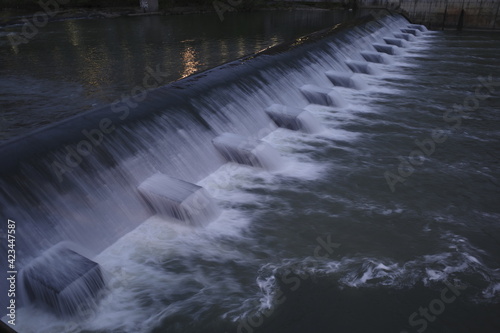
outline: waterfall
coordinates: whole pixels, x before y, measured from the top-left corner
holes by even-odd
[[[73,251],[56,251],[58,256],[77,256],[85,272],[94,270],[91,278],[93,286],[89,290],[72,292],[82,299],[100,288],[100,273],[86,257],[93,257],[154,214],[162,214],[200,227],[217,216],[217,204],[196,184],[227,162],[246,164],[267,169],[280,168],[279,157],[270,146],[259,141],[279,126],[311,134],[324,129],[304,108],[310,103],[338,107],[346,105],[338,88],[364,89],[363,75],[377,75],[376,63],[390,63],[389,56],[397,53],[423,31],[400,16],[387,16],[376,21],[365,19],[355,25],[342,25],[318,35],[264,51],[256,55],[243,58],[135,97],[135,102],[125,101],[79,115],[7,142],[0,147],[2,162],[0,184],[0,210],[3,216],[14,217],[18,222],[18,247],[24,249],[19,264],[24,269],[24,280],[31,285],[28,299],[43,298],[55,308],[63,306],[68,301],[54,301],[40,285],[34,286],[39,279],[36,267],[50,265],[54,255],[41,254],[61,242],[72,242],[85,249],[85,257]]]

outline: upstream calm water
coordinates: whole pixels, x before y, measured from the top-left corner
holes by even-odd
[[[0,30],[0,112],[3,122],[0,141],[23,134],[33,129],[93,108],[97,108],[134,93],[133,87],[144,87],[144,78],[152,72],[158,73],[158,85],[164,85],[192,74],[259,51],[266,48],[333,25],[344,20],[350,16],[348,12],[336,11],[313,11],[283,12],[270,12],[242,13],[226,13],[222,22],[216,14],[141,17],[92,20],[69,20],[52,23],[44,27],[26,44],[12,47],[7,34],[21,32],[21,25]]]
[[[21,332],[390,332],[500,332],[500,287],[500,166],[498,158],[500,143],[500,34],[491,32],[427,32],[391,57],[389,64],[372,64],[374,74],[356,74],[364,89],[334,87],[346,102],[338,107],[310,104],[297,89],[305,83],[333,89],[324,72],[330,70],[350,73],[345,60],[363,61],[359,51],[374,51],[372,42],[379,43],[408,24],[403,18],[387,18],[374,29],[363,25],[324,39],[306,51],[270,56],[256,61],[257,76],[241,76],[238,82],[211,90],[210,75],[202,84],[207,92],[188,98],[190,107],[200,111],[197,118],[175,118],[169,106],[161,116],[124,129],[127,138],[111,138],[107,145],[116,163],[107,170],[98,158],[71,174],[71,184],[43,183],[44,168],[49,161],[40,160],[39,169],[24,169],[29,199],[16,191],[14,199],[2,198],[12,219],[22,221],[48,239],[38,222],[56,225],[49,243],[64,239],[87,239],[77,231],[79,225],[100,229],[91,236],[101,239],[108,224],[132,225],[125,217],[130,200],[127,194],[143,176],[159,171],[205,186],[224,213],[204,229],[187,228],[154,215],[92,257],[109,275],[108,289],[100,300],[96,311],[85,312],[82,319],[59,319],[33,306],[19,310],[18,326]],[[269,171],[229,163],[214,167],[216,158],[209,146],[212,136],[225,132],[252,133],[270,123],[262,109],[274,102],[307,109],[326,127],[315,135],[275,128],[261,139],[276,148],[283,161],[281,170]],[[43,184],[39,188],[29,187],[30,182]],[[178,113],[193,109],[178,107]],[[102,188],[92,183],[104,182]],[[28,205],[35,200],[39,207]]]

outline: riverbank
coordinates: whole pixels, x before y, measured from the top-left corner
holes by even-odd
[[[144,13],[137,7],[121,7],[119,8],[72,8],[54,11],[45,11],[41,9],[37,11],[35,11],[24,9],[4,9],[0,15],[0,27],[6,27],[24,24],[26,20],[29,20],[39,13],[45,13],[49,22],[72,19],[88,19],[111,18],[126,16],[143,15]],[[159,13],[147,13],[150,14],[161,14]]]
[[[342,5],[338,4],[329,4],[329,5],[314,3],[290,3],[270,1],[271,2],[258,1],[232,6],[224,2],[209,2],[209,4],[204,4],[184,6],[173,6],[169,5],[170,1],[161,1],[159,11],[146,13],[138,5],[138,1],[132,1],[138,6],[115,6],[107,7],[102,5],[113,1],[107,1],[98,6],[53,7],[48,9],[37,6],[27,5],[27,2],[3,8],[0,12],[0,27],[5,27],[23,24],[37,13],[46,13],[49,21],[55,21],[71,19],[90,19],[113,18],[127,16],[154,15],[184,15],[189,14],[212,13],[242,12],[268,10],[322,10],[343,9]],[[124,1],[123,4],[130,4],[130,1]],[[10,6],[8,2],[3,6]]]

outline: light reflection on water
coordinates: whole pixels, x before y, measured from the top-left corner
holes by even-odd
[[[181,75],[182,78],[186,77],[195,73],[199,70],[200,65],[202,65],[198,60],[197,62],[197,57],[196,53],[192,47],[187,47],[182,56],[183,63],[184,69]]]
[[[73,20],[69,20],[64,22],[67,28],[68,34],[72,45],[74,46],[78,46],[80,43],[80,31]]]

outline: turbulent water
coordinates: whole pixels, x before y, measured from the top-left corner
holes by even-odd
[[[30,227],[24,227],[27,257],[63,239],[81,243],[105,272],[108,283],[95,308],[73,319],[59,319],[36,307],[19,308],[16,328],[21,332],[499,332],[500,328],[500,227],[499,188],[500,34],[480,32],[426,32],[388,58],[389,64],[371,64],[373,74],[356,74],[364,89],[334,87],[345,101],[340,107],[310,105],[298,89],[306,83],[332,89],[325,71],[351,72],[345,60],[364,61],[361,51],[375,51],[371,43],[380,43],[409,24],[402,17],[386,17],[376,24],[356,26],[282,54],[260,56],[244,64],[233,84],[213,72],[186,89],[185,104],[166,106],[164,111],[119,129],[103,144],[103,148],[64,175],[62,183],[50,172],[53,161],[64,163],[66,149],[55,151],[33,167],[26,165],[14,181],[3,181],[3,200],[7,216]],[[223,213],[205,228],[189,228],[152,215],[136,197],[135,186],[157,171],[201,185],[212,195]],[[224,162],[209,141],[225,131],[262,139],[280,152],[283,167],[270,171]],[[326,130],[313,135],[275,127],[263,110],[274,102],[307,109],[322,123]],[[108,245],[108,237],[125,234]]]

